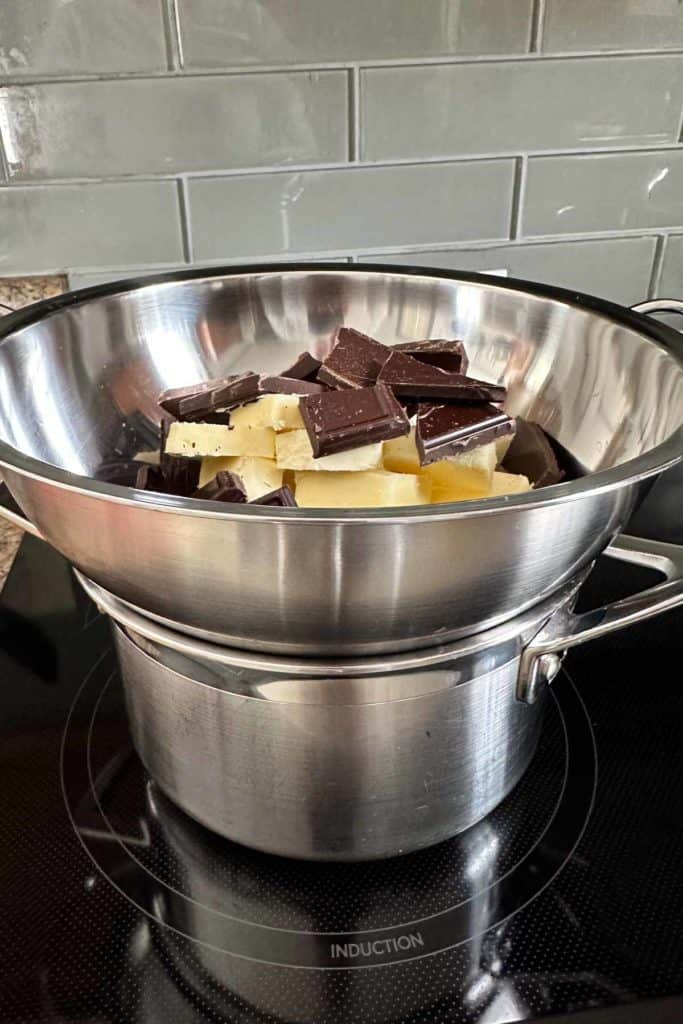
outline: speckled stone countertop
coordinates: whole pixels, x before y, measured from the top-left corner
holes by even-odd
[[[43,299],[53,297],[67,290],[66,278],[59,276],[43,276],[39,277],[15,278],[0,278],[0,317],[10,311],[3,307],[9,307],[14,310]],[[21,530],[4,519],[0,518],[0,590],[9,572],[23,535]]]

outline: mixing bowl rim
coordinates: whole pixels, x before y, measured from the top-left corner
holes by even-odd
[[[240,520],[304,523],[377,523],[384,524],[462,519],[514,510],[533,509],[583,498],[638,482],[683,461],[683,423],[664,441],[647,452],[616,466],[539,490],[519,494],[436,505],[365,509],[322,509],[276,508],[245,504],[227,508],[214,502],[150,493],[76,474],[24,453],[0,439],[0,465],[29,478],[124,505],[162,512],[231,521]],[[5,317],[0,321],[0,347],[11,335],[69,307],[100,299],[153,287],[220,278],[292,274],[393,274],[399,277],[432,278],[483,285],[495,290],[520,292],[600,315],[640,334],[665,351],[683,369],[683,362],[670,347],[679,334],[674,329],[603,298],[576,291],[514,278],[441,268],[387,264],[323,262],[290,262],[190,268],[100,284],[37,302]]]

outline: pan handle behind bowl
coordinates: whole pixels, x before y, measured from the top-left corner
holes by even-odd
[[[36,526],[27,519],[7,488],[6,484],[0,482],[0,516],[22,530],[31,534],[39,539],[44,540],[42,535]]]
[[[630,307],[633,312],[644,314],[658,314],[675,313],[683,315],[683,301],[675,299],[671,299],[659,298],[660,299],[647,300]]]
[[[535,701],[542,686],[552,681],[560,667],[563,655],[569,648],[620,629],[665,611],[683,603],[683,546],[629,536],[620,536],[604,551],[605,555],[661,572],[666,577],[666,581],[623,599],[581,614],[576,614],[565,608],[555,613],[527,645],[521,657],[516,698],[530,704]]]

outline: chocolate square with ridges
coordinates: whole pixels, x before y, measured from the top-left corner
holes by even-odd
[[[293,379],[282,376],[265,376],[261,378],[261,394],[268,394],[298,395],[315,394],[319,394],[328,390],[327,385],[312,381]]]
[[[505,399],[506,391],[504,387],[477,380],[458,373],[451,373],[422,362],[402,352],[394,351],[379,372],[378,382],[383,383],[392,389],[397,396],[428,398],[465,402],[499,402]]]
[[[362,388],[372,386],[376,382],[379,372],[391,353],[391,349],[372,338],[348,327],[339,327],[335,335],[334,346],[318,371],[317,379],[336,388]]]
[[[425,465],[447,457],[461,454],[514,432],[514,421],[500,409],[487,403],[447,404],[419,403],[416,424],[416,441],[421,463]]]
[[[370,388],[330,391],[321,395],[303,397],[300,402],[300,411],[316,458],[344,451],[401,436],[409,433],[410,424],[405,412],[389,389],[380,384]]]
[[[190,387],[166,390],[159,398],[159,405],[180,420],[201,421],[205,415],[214,413],[219,409],[228,408],[256,398],[260,392],[260,376],[250,371],[204,382]]]
[[[445,371],[466,374],[469,363],[463,343],[459,340],[439,339],[432,339],[398,344],[392,348],[412,356],[422,362],[435,366]]]

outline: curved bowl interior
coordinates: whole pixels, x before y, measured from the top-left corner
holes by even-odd
[[[71,473],[106,481],[114,479],[114,466],[158,445],[158,395],[162,390],[245,369],[276,372],[306,348],[323,357],[336,327],[343,322],[388,343],[438,337],[458,337],[466,343],[472,375],[508,385],[507,411],[540,421],[589,472],[611,468],[650,451],[668,439],[683,422],[683,368],[674,355],[632,326],[604,313],[486,279],[475,280],[350,268],[291,270],[210,274],[110,291],[71,302],[14,331],[2,341],[0,364],[0,440],[24,454]]]

